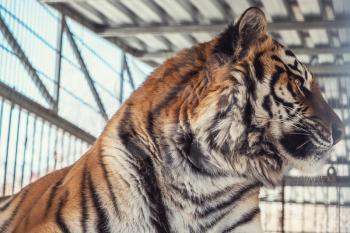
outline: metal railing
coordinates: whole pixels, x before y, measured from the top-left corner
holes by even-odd
[[[0,196],[14,193],[24,186],[49,172],[71,164],[79,158],[95,139],[104,126],[106,119],[114,113],[124,99],[118,99],[119,96],[128,97],[127,86],[134,88],[131,75],[129,72],[129,82],[123,82],[123,88],[119,87],[125,71],[124,64],[126,60],[125,54],[112,44],[108,44],[102,39],[70,20],[65,18],[63,14],[35,0],[26,1],[16,0],[0,0]],[[122,96],[117,92],[125,91]],[[88,67],[94,67],[89,72]],[[108,51],[103,53],[99,50]]]
[[[0,99],[0,175],[0,196],[12,194],[16,192],[26,185],[40,177],[52,171],[71,164],[79,158],[87,148],[94,140],[94,137],[61,118],[54,113],[32,101],[14,90],[6,87],[2,84],[0,88]]]

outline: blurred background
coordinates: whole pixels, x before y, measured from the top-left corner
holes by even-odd
[[[346,138],[336,146],[327,164],[320,172],[321,176],[307,179],[296,171],[291,171],[280,186],[273,190],[262,190],[261,199],[264,232],[319,233],[350,232],[350,35],[350,1],[344,0],[40,0],[0,0],[0,196],[15,193],[24,186],[51,171],[72,163],[86,151],[102,130],[106,122],[135,88],[141,84],[152,70],[175,52],[199,42],[208,41],[251,5],[261,7],[268,16],[270,34],[295,52],[300,60],[308,64],[320,83],[324,96],[346,124]]]

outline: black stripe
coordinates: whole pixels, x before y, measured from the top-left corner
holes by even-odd
[[[184,208],[183,204],[182,202],[177,200],[179,198],[175,195],[174,194],[175,198],[174,199],[173,195],[170,194],[169,197],[170,201],[174,204],[176,208],[183,210]]]
[[[4,205],[0,207],[0,212],[5,211],[16,198],[16,196],[11,195],[7,196],[1,197],[1,201],[0,199],[1,202],[6,202],[6,204],[4,204]],[[13,197],[11,200],[7,201],[9,198],[10,198]]]
[[[223,233],[228,233],[232,231],[236,228],[240,226],[249,222],[254,219],[255,216],[260,213],[260,209],[258,208],[254,208],[247,213],[243,215],[242,216],[238,221],[223,231]]]
[[[246,63],[245,62],[242,66],[244,69],[246,73],[245,75],[244,82],[247,89],[247,96],[246,100],[247,102],[244,107],[243,112],[243,123],[245,124],[246,128],[249,128],[251,126],[252,122],[252,117],[254,113],[254,109],[252,104],[250,100],[251,98],[249,97],[252,97],[255,101],[257,97],[256,94],[256,83],[252,79],[251,77],[252,75],[250,71],[249,65]]]
[[[226,211],[217,216],[216,216],[213,218],[208,222],[207,222],[199,227],[199,232],[208,232],[210,228],[212,228],[218,223],[226,216],[231,213],[232,213],[232,209],[230,209]]]
[[[283,60],[282,62],[282,59],[276,55],[272,55],[271,58],[271,59],[276,61],[280,63],[284,66],[285,70],[284,72],[286,72],[290,69],[284,62]]]
[[[216,225],[225,217],[231,213],[232,213],[232,209],[235,208],[234,206],[224,212],[216,216],[209,221],[204,224],[200,226],[200,228],[199,232],[207,232]]]
[[[108,220],[109,219],[107,211],[103,206],[103,204],[101,198],[100,198],[95,186],[94,185],[91,176],[91,175],[88,171],[87,178],[88,184],[92,199],[94,207],[95,207],[98,219],[97,222],[97,229],[99,233],[107,233],[111,232]]]
[[[219,211],[226,208],[227,207],[233,205],[238,201],[243,198],[245,194],[252,190],[261,186],[260,183],[254,183],[243,187],[236,192],[226,200],[215,205],[207,208],[203,211],[198,213],[198,216],[201,217],[206,217],[211,214],[215,212]]]
[[[293,104],[285,101],[282,98],[278,97],[275,91],[275,86],[278,81],[280,77],[280,76],[286,71],[281,68],[282,67],[278,67],[277,66],[276,71],[272,76],[270,84],[270,91],[273,97],[276,102],[277,105],[281,104],[284,106],[291,108],[293,108]],[[285,109],[288,114],[291,112],[287,109]]]
[[[252,123],[252,117],[254,113],[254,110],[250,100],[248,99],[247,98],[247,102],[244,108],[243,113],[243,122],[246,127],[246,128],[250,128],[250,127]]]
[[[278,167],[281,168],[283,163],[282,159],[278,155],[278,153],[276,147],[273,143],[269,142],[266,141],[262,139],[263,141],[260,142],[262,147],[263,147],[265,151],[260,154],[264,154],[267,158],[268,157],[272,159],[276,162]]]
[[[289,81],[287,84],[287,89],[291,95],[291,96],[295,98],[296,97],[296,93],[294,91],[292,87],[292,85]]]
[[[296,58],[295,54],[290,50],[286,50],[285,53],[286,55],[292,57]]]
[[[229,57],[231,57],[234,55],[235,49],[237,45],[238,37],[238,33],[239,35],[237,28],[233,25],[235,24],[230,24],[226,30],[221,34],[220,33],[218,41],[213,50],[213,53],[225,54],[226,55]]]
[[[272,55],[271,58],[271,59],[276,61],[280,63],[284,66],[285,70],[286,73],[287,71],[288,75],[290,75],[298,77],[299,80],[303,83],[304,83],[304,78],[299,75],[294,74],[294,73],[290,71],[293,70],[297,70],[300,74],[302,73],[297,66],[298,65],[297,60],[295,60],[294,65],[292,65],[288,64],[288,65],[280,58],[276,55]]]
[[[306,80],[310,79],[309,78],[308,73],[305,67],[303,68],[305,68],[304,71],[304,75]]]
[[[189,70],[181,79],[181,81],[175,86],[171,88],[169,92],[163,100],[158,104],[156,106],[152,111],[152,113],[154,117],[158,116],[162,109],[163,109],[168,106],[169,106],[169,104],[175,97],[179,95],[179,94],[187,85],[192,79],[198,75],[199,71],[197,70]]]
[[[302,85],[301,88],[301,90],[305,96],[306,99],[308,99],[312,97],[311,95],[313,94],[311,91]]]
[[[89,216],[88,212],[87,199],[86,186],[87,176],[88,174],[86,164],[83,169],[81,184],[80,197],[81,195],[81,204],[80,202],[81,208],[81,218],[80,220],[82,228],[82,232],[85,233],[87,232],[87,223]]]
[[[219,198],[226,194],[232,190],[236,187],[236,184],[234,184],[234,185],[226,187],[225,189],[208,194],[207,195],[195,196],[190,193],[189,193],[187,189],[178,187],[174,185],[169,186],[177,193],[180,194],[182,198],[186,200],[190,200],[193,204],[201,205],[205,203],[206,202],[214,201]]]
[[[218,125],[219,125],[221,121],[215,121],[214,119],[212,126],[207,130],[209,133],[207,139],[207,143],[209,144],[209,148],[220,152],[224,155],[228,155],[230,152],[230,148],[229,143],[231,142],[230,139],[230,135],[228,134],[225,141],[220,143],[222,144],[220,146],[218,143],[217,138],[220,132],[222,133],[222,129],[218,129]],[[226,175],[222,173],[221,173],[220,175]]]
[[[215,116],[213,120],[214,123],[212,124],[216,124],[219,121],[226,118],[228,115],[232,110],[237,101],[237,97],[235,95],[239,93],[237,93],[238,91],[234,89],[233,89],[229,95],[225,95],[221,96],[217,104],[219,109]],[[213,126],[209,128],[215,128],[215,126]]]
[[[138,172],[140,183],[141,181],[140,187],[143,188],[146,193],[147,198],[149,202],[149,206],[151,215],[150,220],[153,225],[158,233],[167,233],[171,232],[169,224],[167,217],[165,208],[160,189],[159,188],[152,160],[150,156],[150,152],[147,152],[141,147],[142,143],[137,135],[131,134],[133,126],[131,120],[131,109],[128,107],[119,127],[119,136],[122,142],[125,147],[133,157],[131,158],[135,161],[134,169]]]
[[[260,180],[265,184],[267,183],[269,185],[273,187],[274,187],[274,183],[273,183],[268,175],[267,169],[265,169],[266,167],[266,162],[262,160],[257,160],[256,166],[254,166],[254,169],[256,169],[258,174],[260,175],[259,180]],[[258,166],[258,170],[257,168]]]
[[[152,153],[155,154],[155,158],[158,158],[160,155],[160,149],[157,142],[155,135],[156,135],[154,131],[154,119],[155,119],[154,115],[152,111],[151,110],[148,114],[147,119],[147,124],[146,128],[148,135],[150,139],[150,142],[154,144],[155,145],[155,149],[158,150]],[[129,113],[126,113],[130,115],[131,115],[130,111]]]
[[[62,211],[67,201],[68,197],[68,192],[67,190],[64,194],[64,195],[60,200],[58,206],[58,208],[56,214],[56,223],[61,231],[64,233],[69,233],[71,232],[65,222],[63,216]]]
[[[298,68],[298,64],[297,60],[295,60],[293,65],[288,64],[288,66],[290,69],[298,71],[298,73],[302,74],[301,70]]]
[[[5,196],[1,196],[0,199],[0,203],[5,201],[14,196],[12,195],[9,195]]]
[[[56,195],[57,191],[59,187],[62,183],[64,177],[60,178],[51,189],[51,190],[47,203],[45,210],[44,217],[46,217],[47,216],[50,209],[52,205],[54,199]]]
[[[175,151],[172,147],[171,149],[164,143],[162,143],[162,151],[164,151],[166,155],[165,158],[169,159],[173,156],[174,152],[177,152],[177,155],[183,159],[182,162],[185,162],[194,174],[204,176],[216,177],[217,176],[224,176],[228,175],[215,169],[210,169],[209,164],[205,163],[205,153],[200,146],[197,140],[196,140],[188,123],[185,123],[183,132],[182,132],[170,139],[172,144],[175,146]],[[225,147],[219,148],[216,142],[214,137],[213,139],[213,134],[209,134],[207,140],[211,148],[209,149],[220,150]]]
[[[19,209],[22,205],[27,194],[28,190],[24,190],[26,191],[23,191],[23,194],[19,202],[16,206],[10,217],[5,221],[4,220],[2,225],[0,225],[0,232],[5,232],[15,217],[17,213],[19,210]]]
[[[119,209],[117,205],[117,201],[115,193],[113,192],[113,188],[110,180],[108,176],[106,166],[103,162],[102,157],[100,161],[100,162],[103,172],[104,178],[106,181],[109,192],[111,198],[115,213],[116,216],[119,217]]]
[[[264,53],[265,52],[261,52],[257,54],[254,59],[253,63],[255,70],[255,75],[260,82],[264,79],[265,73],[264,64],[262,63],[260,58],[261,58]]]
[[[253,78],[253,74],[250,72],[251,70],[248,63],[244,63],[243,65],[242,63],[242,67],[245,71],[244,78],[244,83],[247,90],[248,95],[252,97],[255,101],[257,97],[256,90],[256,83],[254,79]],[[238,92],[237,94],[239,94]]]
[[[263,100],[262,106],[264,109],[268,114],[271,119],[273,116],[273,114],[271,108],[271,102],[270,95],[266,95]]]
[[[204,156],[203,152],[199,145],[197,141],[193,139],[194,136],[190,134],[187,135],[180,136],[178,137],[183,139],[182,140],[175,143],[177,151],[179,154],[189,166],[190,169],[191,167],[191,171],[197,174],[204,176],[212,176],[212,173],[208,172],[205,168],[202,163],[202,160]],[[173,153],[173,151],[166,150],[169,158],[170,156],[171,158],[171,153]]]

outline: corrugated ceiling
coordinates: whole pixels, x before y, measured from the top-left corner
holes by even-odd
[[[247,8],[254,5],[263,8],[271,24],[286,23],[285,27],[273,31],[272,35],[283,43],[290,47],[298,48],[297,53],[302,60],[308,63],[312,60],[320,62],[334,63],[336,59],[341,60],[345,63],[349,61],[350,25],[340,27],[334,26],[337,20],[344,21],[350,14],[350,3],[344,0],[264,0],[258,1],[244,0],[125,0],[42,0],[45,2],[65,12],[89,28],[121,46],[128,52],[138,57],[149,64],[156,65],[177,50],[190,46],[195,43],[207,41],[220,31],[228,22],[232,21]],[[325,21],[332,23],[324,27],[308,25],[317,22],[321,23]],[[295,22],[306,22],[307,29],[300,30]],[[216,30],[214,26],[209,30],[199,27],[203,25],[218,25]],[[170,28],[171,32],[163,32],[157,29],[162,26]],[[182,26],[194,25],[194,30],[182,30]],[[312,48],[324,48],[322,55]],[[119,34],[122,29],[126,31],[131,29],[132,33]],[[142,28],[138,32],[133,31],[134,27]],[[336,51],[332,48],[341,48]]]

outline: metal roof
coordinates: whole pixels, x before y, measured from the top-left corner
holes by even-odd
[[[207,41],[225,28],[227,24],[235,19],[246,9],[250,6],[258,6],[264,10],[270,23],[269,29],[272,36],[293,49],[299,56],[301,60],[314,66],[314,72],[322,74],[341,74],[348,73],[347,64],[350,60],[350,3],[344,0],[201,0],[58,0],[41,0],[46,3],[65,13],[98,34],[116,44],[127,52],[152,65],[157,65],[176,51],[196,43]],[[335,64],[339,65],[325,68],[318,66],[325,63]]]

